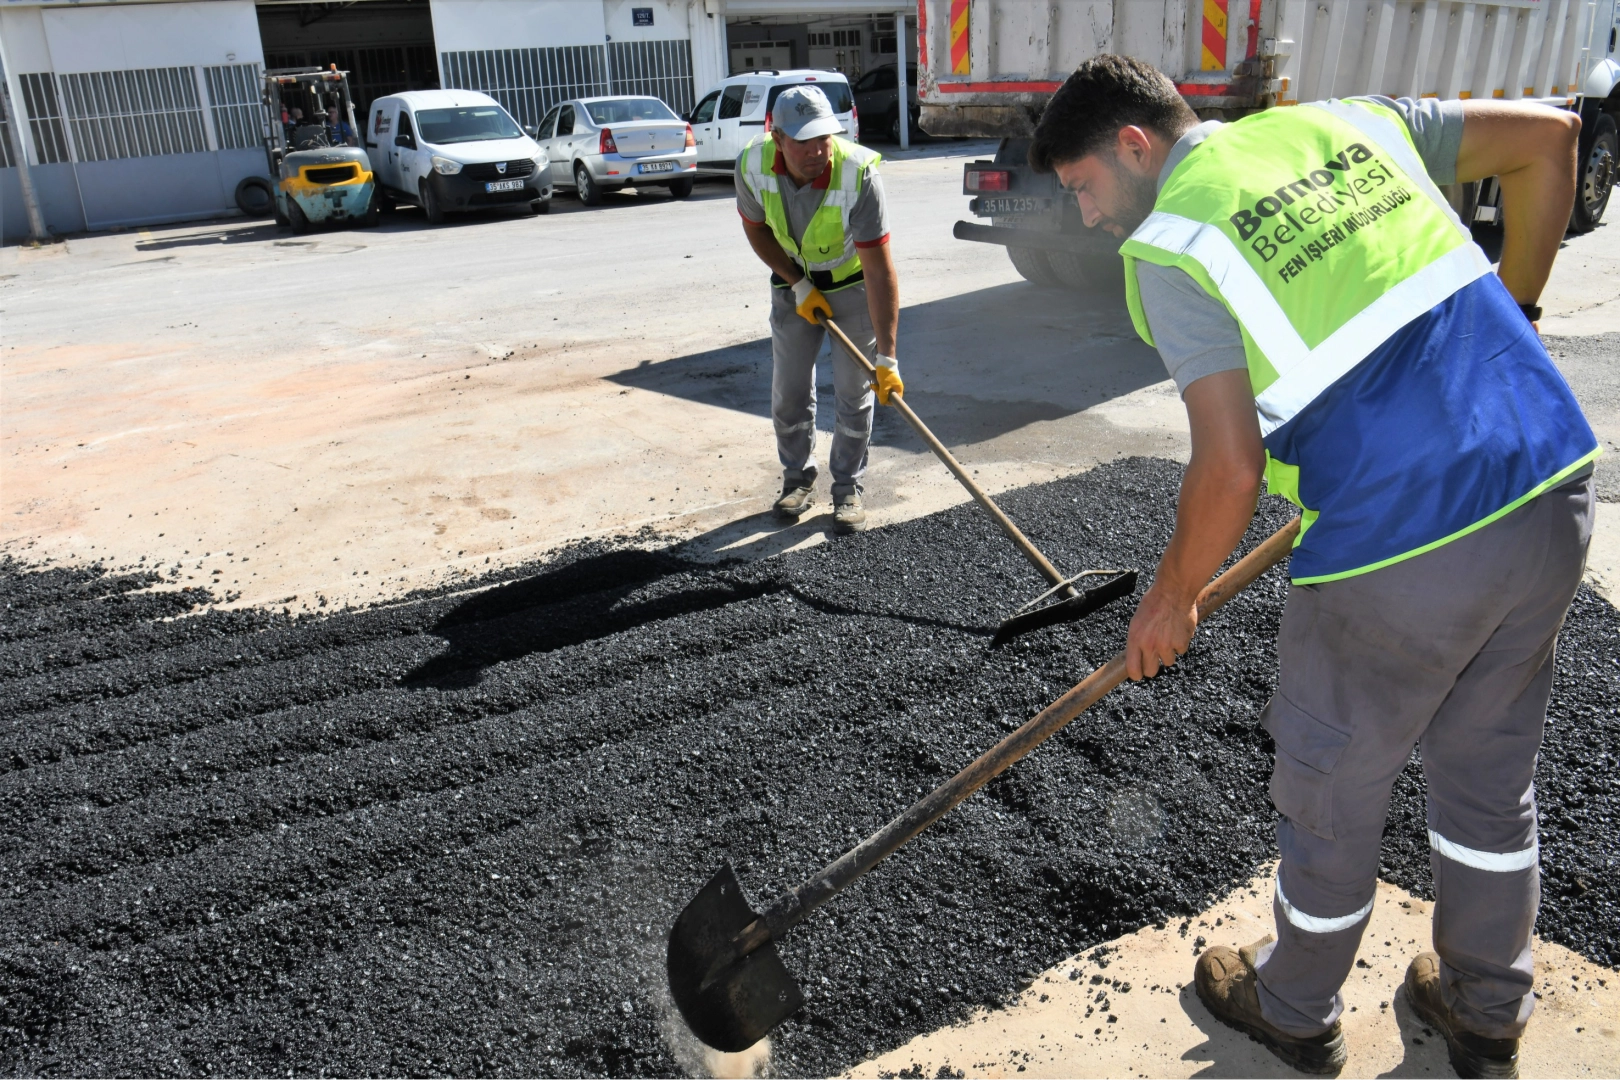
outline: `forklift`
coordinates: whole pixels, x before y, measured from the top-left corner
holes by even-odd
[[[302,233],[317,225],[346,223],[375,227],[379,218],[379,197],[369,157],[362,149],[346,72],[332,65],[327,68],[272,69],[265,72],[263,101],[267,111],[265,146],[270,175],[276,178],[273,194],[276,223]]]

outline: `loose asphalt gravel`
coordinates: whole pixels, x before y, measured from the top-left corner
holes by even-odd
[[[993,626],[1042,583],[970,505],[762,562],[717,568],[630,546],[584,545],[498,578],[497,587],[315,617],[206,609],[206,594],[143,592],[155,578],[142,572],[0,566],[0,884],[0,1069],[12,1073],[137,1074],[665,1074],[699,1067],[692,1043],[673,1022],[661,971],[665,934],[679,909],[726,858],[759,905],[855,842],[1069,687],[1123,643],[1129,603],[990,651]],[[1276,675],[1273,643],[1287,584],[1277,570],[1211,620],[1180,668],[1146,685],[1124,687],[798,928],[780,947],[809,1002],[773,1039],[773,1068],[791,1075],[830,1074],[1012,993],[1062,957],[1147,924],[1186,917],[1273,856],[1269,739],[1255,726]],[[1566,627],[1541,770],[1544,887],[1540,932],[1604,964],[1620,964],[1620,658],[1620,616],[1583,587]],[[1179,466],[1134,459],[1007,496],[1005,507],[1062,568],[1151,566],[1172,525]],[[1385,876],[1421,893],[1429,877],[1416,768],[1400,779],[1386,839]],[[1285,521],[1286,507],[1268,499],[1245,546]]]

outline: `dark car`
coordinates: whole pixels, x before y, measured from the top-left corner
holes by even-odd
[[[897,67],[891,64],[874,68],[858,80],[852,87],[856,105],[863,120],[862,129],[872,135],[896,143],[900,140]],[[908,103],[910,136],[914,140],[920,136],[917,73],[917,65],[908,63]]]

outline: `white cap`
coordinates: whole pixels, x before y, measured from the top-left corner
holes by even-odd
[[[784,91],[778,98],[772,111],[773,129],[798,142],[822,136],[842,133],[843,129],[823,91],[816,86],[793,86]]]

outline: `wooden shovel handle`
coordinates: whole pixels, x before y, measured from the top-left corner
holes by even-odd
[[[1021,759],[1121,683],[1126,677],[1126,655],[1123,650],[1037,715],[861,843],[796,888],[780,896],[736,939],[740,956],[769,940],[775,939],[1004,770]],[[1200,622],[1290,554],[1301,523],[1297,516],[1207,586],[1200,594],[1196,605]]]

